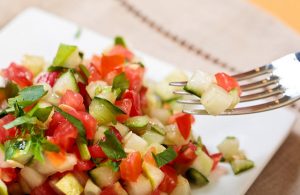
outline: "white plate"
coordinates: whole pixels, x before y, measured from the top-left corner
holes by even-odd
[[[247,156],[255,162],[255,168],[235,177],[228,165],[222,165],[214,173],[210,179],[210,184],[202,188],[193,188],[193,194],[208,194],[212,195],[227,194],[244,194],[269,161],[287,136],[290,128],[295,118],[294,114],[286,109],[279,109],[279,110],[256,114],[251,115],[228,117],[199,116],[196,123],[193,128],[196,135],[201,135],[205,143],[211,151],[216,151],[216,145],[222,141],[227,136],[232,135],[237,137],[240,141],[242,149],[246,152]],[[100,53],[106,47],[112,43],[112,41],[87,29],[82,28],[80,39],[73,38],[78,29],[77,25],[53,15],[37,9],[32,8],[25,11],[18,16],[3,29],[0,32],[0,64],[1,68],[8,66],[11,61],[20,62],[22,54],[35,54],[45,56],[47,60],[51,61],[57,49],[59,42],[77,44],[88,57],[95,53]],[[147,77],[154,79],[161,79],[174,68],[168,64],[153,58],[138,51],[138,53],[142,58],[147,67]],[[226,174],[218,178],[218,175],[224,173],[225,169]]]

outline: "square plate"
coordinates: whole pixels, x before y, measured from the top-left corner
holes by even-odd
[[[216,146],[227,136],[235,136],[240,140],[241,148],[246,152],[247,156],[255,162],[255,168],[242,174],[235,176],[228,165],[221,165],[210,177],[210,184],[201,188],[197,188],[193,187],[192,194],[208,194],[212,195],[227,194],[244,194],[272,157],[287,136],[290,128],[295,118],[295,114],[286,109],[278,109],[278,110],[255,114],[242,116],[219,117],[207,116],[196,116],[196,123],[193,127],[195,135],[201,135],[205,143],[210,151],[217,151]],[[60,42],[78,45],[85,54],[88,57],[96,53],[100,54],[103,49],[112,44],[112,40],[95,33],[85,28],[81,28],[81,36],[76,40],[75,35],[79,28],[78,25],[38,9],[31,8],[26,10],[19,15],[4,28],[0,32],[0,67],[3,68],[7,66],[13,61],[19,62],[23,54],[32,54],[45,56],[46,60],[51,61],[55,54]],[[141,57],[147,68],[146,76],[151,79],[160,80],[170,72],[174,67],[164,62],[160,61],[141,52],[137,51],[137,55]]]

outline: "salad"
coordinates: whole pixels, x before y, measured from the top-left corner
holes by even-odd
[[[144,81],[145,66],[127,47],[125,41],[120,37],[116,37],[114,45],[99,55],[95,55],[90,59],[85,59],[83,54],[76,46],[61,44],[51,64],[47,64],[42,57],[26,55],[20,64],[13,63],[1,71],[0,84],[0,101],[1,105],[0,124],[0,195],[10,194],[53,195],[57,194],[78,195],[121,195],[125,194],[136,195],[155,195],[164,194],[183,195],[191,193],[190,184],[200,187],[209,184],[209,176],[217,167],[220,161],[230,164],[234,173],[238,174],[253,167],[254,163],[240,150],[238,140],[234,137],[226,137],[218,147],[220,152],[212,154],[207,150],[200,137],[196,138],[192,136],[192,125],[195,119],[192,115],[181,112],[182,108],[176,101],[178,97],[173,94],[168,82],[188,79],[186,75],[180,71],[173,72],[160,83]],[[185,89],[201,97],[203,104],[210,114],[217,114],[237,103],[240,92],[237,82],[232,82],[232,78],[224,73],[218,73],[215,77],[199,71],[189,80]]]

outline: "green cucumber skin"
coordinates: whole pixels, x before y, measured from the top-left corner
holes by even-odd
[[[189,168],[186,173],[186,176],[189,181],[194,184],[198,186],[203,186],[208,184],[209,182],[209,180],[203,175],[198,171],[197,170],[193,168]]]
[[[230,164],[235,175],[237,175],[246,171],[254,167],[254,162],[250,160],[242,159],[244,160],[232,160],[230,163]]]

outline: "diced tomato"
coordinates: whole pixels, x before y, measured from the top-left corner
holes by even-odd
[[[17,173],[15,168],[0,168],[0,179],[5,182],[7,183],[15,181],[17,178]]]
[[[89,69],[90,75],[88,79],[88,83],[92,83],[90,82],[101,80],[101,76],[97,69],[92,65],[90,65],[88,69]]]
[[[213,161],[213,165],[212,170],[214,170],[215,169],[222,158],[222,153],[217,153],[210,155],[210,156]]]
[[[84,101],[83,98],[80,93],[75,92],[70,90],[67,90],[60,100],[60,104],[65,104],[69,106],[70,106],[78,111],[85,111]]]
[[[90,154],[92,158],[105,158],[107,157],[105,153],[103,152],[102,148],[98,145],[93,145],[88,147]]]
[[[46,154],[47,159],[50,162],[55,166],[59,166],[63,164],[66,160],[66,155],[65,151],[61,150],[59,151],[61,152],[55,152],[45,151],[45,156]],[[47,139],[49,140],[49,141],[55,144],[54,140],[51,137]]]
[[[93,118],[89,113],[85,112],[80,112],[79,115],[79,119],[83,124],[85,128],[86,132],[86,138],[89,139],[93,139],[97,129],[97,123],[96,119]]]
[[[31,86],[32,84],[33,78],[33,74],[25,67],[20,65],[14,64],[16,63],[11,63],[9,67],[3,70],[3,76],[17,83],[18,85],[22,87]]]
[[[135,182],[141,173],[142,171],[142,163],[141,154],[138,152],[132,152],[127,155],[127,158],[121,160],[120,169],[121,178],[127,181],[130,181]]]
[[[4,125],[9,123],[15,119],[15,117],[13,115],[9,114],[0,119],[0,143],[4,143],[6,141],[15,137],[18,133],[18,131],[16,127],[14,127],[10,129],[7,130],[3,127]]]
[[[126,48],[120,45],[116,45],[109,51],[109,55],[119,55],[124,56],[127,60],[131,61],[134,56],[134,54]]]
[[[238,91],[240,96],[241,92],[242,92],[240,87],[236,79],[230,76],[225,73],[221,73],[223,72],[215,74],[215,77],[217,81],[217,84],[228,92],[232,91],[231,90],[236,88]]]
[[[137,92],[139,92],[141,90],[143,83],[144,72],[145,70],[144,68],[138,65],[134,66],[126,66],[125,69],[125,74],[127,78],[128,79],[130,84],[129,86],[129,90],[133,90]]]
[[[141,105],[142,109],[146,109],[148,107],[148,103],[146,95],[148,90],[148,88],[143,86],[142,87],[140,91],[140,93]]]
[[[86,90],[86,84],[82,83],[83,82],[78,82],[78,85],[81,96],[82,95],[84,102],[85,109],[86,108],[88,108],[91,102],[91,99]]]
[[[120,109],[126,113],[127,114],[122,114],[117,116],[116,118],[118,122],[124,123],[129,117],[132,105],[132,103],[130,99],[123,99],[121,100],[117,100],[115,103],[116,106],[120,108]]]
[[[202,151],[205,152],[209,157],[210,155],[205,145],[202,146]]]
[[[192,123],[194,120],[192,115],[191,114],[183,113],[179,113],[170,117],[169,121],[170,123],[174,123],[174,121],[175,121],[177,125],[180,132],[184,139],[187,139],[190,135],[191,131],[191,127]]]
[[[179,153],[175,161],[176,163],[183,164],[188,164],[192,162],[197,156],[195,152],[196,152],[197,148],[194,144],[190,143],[189,143],[184,150]]]
[[[119,73],[123,72],[122,71],[120,68],[119,66],[125,63],[125,59],[124,56],[118,55],[103,55],[102,57],[96,56],[93,57],[91,62],[95,67],[103,78],[105,78],[108,74],[109,73],[114,70],[121,70]]]
[[[151,194],[152,195],[160,195],[161,193],[161,192],[158,188],[154,190]]]
[[[37,80],[38,83],[46,83],[50,85],[52,87],[53,87],[56,81],[60,74],[59,72],[55,71],[53,72],[47,72],[41,75]]]
[[[158,188],[159,190],[163,192],[170,193],[173,191],[177,184],[177,177],[176,170],[170,166],[166,165],[160,168],[164,173],[164,178],[162,182],[160,184]]]
[[[115,190],[113,185],[112,185],[110,186],[109,186],[105,188],[101,191],[100,195],[118,195],[118,194]]]
[[[158,166],[157,165],[152,153],[155,153],[155,148],[153,147],[151,147],[144,156],[143,159],[143,161],[148,163],[154,166]]]
[[[75,164],[75,169],[79,171],[88,171],[92,169],[94,166],[95,168],[95,165],[92,161],[88,160],[78,160],[76,166]]]
[[[119,131],[113,126],[110,126],[110,130],[117,138],[120,142],[121,142],[123,138]]]
[[[31,195],[57,195],[59,194],[55,192],[57,191],[53,190],[53,189],[50,185],[48,180],[41,185],[33,189],[32,190],[30,194]]]
[[[123,95],[122,98],[123,99],[127,99],[131,100],[132,104],[130,112],[130,116],[137,116],[142,115],[141,104],[140,99],[140,95],[136,92],[132,90],[126,90]]]

